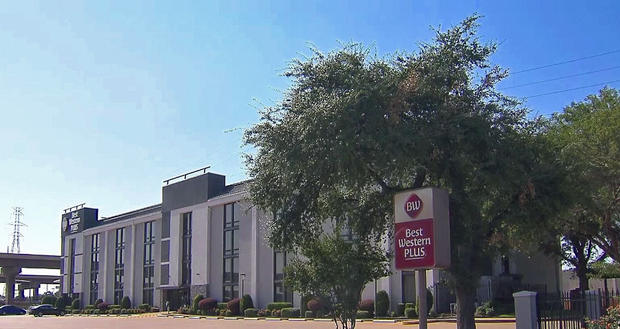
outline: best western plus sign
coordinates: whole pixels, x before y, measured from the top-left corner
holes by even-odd
[[[436,188],[425,188],[398,193],[394,198],[395,232],[395,261],[397,269],[414,269],[447,268],[450,264],[450,235],[448,197],[447,191]]]

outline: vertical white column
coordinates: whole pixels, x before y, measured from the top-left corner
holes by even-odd
[[[258,244],[259,238],[258,211],[256,206],[252,205],[251,218],[252,225],[251,238],[251,274],[250,272],[251,280],[251,286],[250,293],[255,303],[258,301],[257,290],[258,292],[258,277],[259,273],[258,266]]]
[[[211,254],[210,254],[212,250],[211,245],[211,223],[212,211],[211,207],[207,206],[206,210],[207,214],[206,221],[206,231],[205,235],[206,239],[204,249],[206,251],[204,254],[205,259],[204,278],[204,282],[207,286],[207,294],[210,295],[211,291],[210,281],[210,277],[209,275],[211,267]]]
[[[134,300],[136,295],[135,292],[136,280],[135,276],[136,266],[138,263],[138,258],[136,254],[136,248],[137,238],[136,225],[132,224],[130,227],[131,231],[131,239],[128,240],[129,244],[128,248],[129,254],[126,258],[130,262],[129,277],[125,276],[125,280],[128,284],[128,289],[125,289],[125,291],[130,298],[133,305],[138,302]]]

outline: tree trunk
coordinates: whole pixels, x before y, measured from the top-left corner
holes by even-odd
[[[589,289],[589,279],[587,275],[587,270],[584,265],[583,268],[581,268],[577,269],[577,274],[579,281],[579,289],[582,293],[583,292]]]
[[[475,321],[474,317],[475,309],[475,302],[474,304],[475,297],[473,292],[468,289],[462,289],[456,288],[457,314],[457,329],[475,329]]]

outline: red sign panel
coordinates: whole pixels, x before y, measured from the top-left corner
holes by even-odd
[[[395,261],[396,269],[405,269],[430,268],[435,266],[434,251],[433,224],[433,219],[418,220],[398,223],[395,224]]]
[[[415,194],[411,194],[407,200],[404,205],[404,209],[408,216],[412,218],[414,218],[421,212],[423,207],[423,203],[419,196],[414,193]]]

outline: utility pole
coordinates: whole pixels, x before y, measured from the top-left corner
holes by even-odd
[[[19,207],[13,207],[13,213],[12,215],[13,219],[13,223],[8,224],[13,226],[12,240],[11,253],[15,253],[20,254],[20,237],[24,237],[20,232],[20,228],[23,226],[27,226],[22,222],[23,212],[23,208]]]

